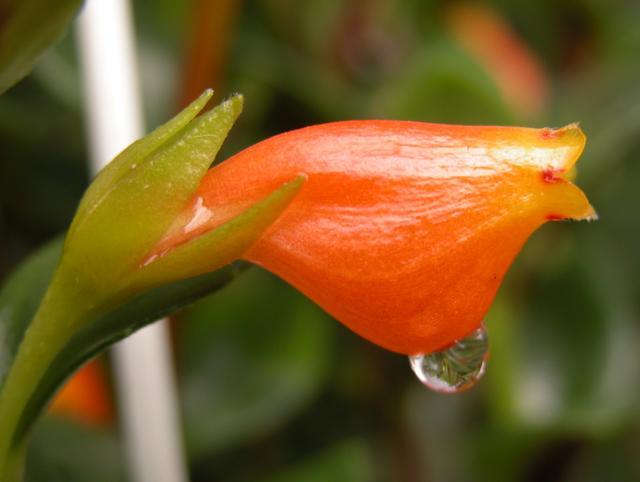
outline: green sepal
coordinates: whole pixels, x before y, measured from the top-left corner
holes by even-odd
[[[146,136],[134,142],[126,148],[102,169],[87,189],[80,203],[75,216],[68,232],[68,236],[72,236],[78,225],[81,225],[86,216],[97,208],[114,188],[117,182],[129,171],[135,172],[138,164],[181,132],[205,107],[213,95],[213,90],[207,89],[194,101],[171,120],[160,126]]]
[[[152,286],[169,282],[176,279],[188,278],[212,271],[242,256],[264,233],[267,228],[279,217],[296,195],[306,180],[305,176],[297,176],[245,211],[227,222],[203,235],[173,249],[164,255],[137,270],[131,277],[129,288],[136,291]]]
[[[65,253],[60,270],[71,273],[99,297],[121,284],[123,279],[135,268],[170,225],[185,206],[213,161],[226,136],[242,109],[242,96],[236,95],[199,117],[195,117],[208,101],[211,93],[207,92],[174,119],[125,151],[113,161],[113,167],[106,168],[95,180],[96,186],[88,191],[65,242]]]
[[[245,268],[245,263],[230,264],[245,252],[283,212],[305,182],[304,176],[298,176],[220,227],[180,247],[133,275],[123,294],[119,293],[121,302],[110,305],[84,319],[64,345],[51,359],[45,372],[37,383],[25,404],[15,431],[14,441],[19,442],[33,421],[60,384],[78,367],[89,358],[148,324],[203,296],[223,287]],[[55,250],[60,249],[59,244],[51,249],[55,257]],[[48,259],[50,264],[54,259],[49,253]]]

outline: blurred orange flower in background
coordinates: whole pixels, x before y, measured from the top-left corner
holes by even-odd
[[[56,395],[51,404],[49,410],[53,415],[71,418],[86,425],[99,427],[108,426],[113,422],[113,409],[108,391],[104,369],[100,360],[93,360],[78,370]]]
[[[548,94],[548,81],[547,76],[539,59],[498,11],[485,4],[468,2],[469,3],[455,3],[447,11],[447,23],[452,36],[487,72],[495,81],[505,101],[518,113],[527,117],[533,117],[542,113],[547,106]]]

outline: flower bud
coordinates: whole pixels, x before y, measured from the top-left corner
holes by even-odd
[[[243,151],[208,171],[191,202],[152,252],[156,255],[189,243],[237,215],[294,176],[303,175],[308,179],[283,213],[242,256],[282,277],[358,334],[390,350],[406,354],[427,353],[438,350],[478,328],[488,309],[507,269],[531,233],[549,219],[593,219],[596,214],[583,193],[566,178],[583,149],[586,137],[575,124],[556,130],[506,127],[471,127],[396,121],[350,121],[314,126],[275,136]]]

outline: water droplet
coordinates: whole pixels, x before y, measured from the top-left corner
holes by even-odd
[[[460,339],[444,350],[427,354],[417,354],[409,357],[411,368],[422,383],[432,390],[443,393],[456,393],[467,389],[474,385],[484,374],[488,357],[488,337],[486,328],[482,325],[466,337]]]

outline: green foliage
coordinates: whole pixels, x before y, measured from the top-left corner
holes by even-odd
[[[54,418],[45,418],[36,428],[31,437],[31,449],[26,463],[25,482],[85,482],[89,480],[116,482],[124,482],[130,479],[125,474],[124,456],[118,443],[117,435],[114,430],[96,431],[76,423]]]
[[[59,259],[62,246],[62,242],[59,238],[43,248],[29,258],[13,275],[4,285],[0,291],[0,326],[2,330],[0,338],[0,385],[1,387],[11,366],[22,338],[40,303],[53,274],[54,268]]]
[[[497,87],[485,70],[460,49],[447,42],[440,45],[432,45],[421,52],[417,52],[400,75],[386,87],[380,98],[379,108],[382,115],[400,119],[408,119],[423,120],[431,122],[506,125],[514,118],[502,99]]]
[[[197,459],[220,453],[255,440],[295,418],[314,397],[326,378],[332,337],[332,320],[310,301],[270,274],[254,267],[224,290],[194,305],[183,314],[179,322],[183,332],[182,369],[186,372],[181,384],[183,415],[185,422],[187,446],[190,456]]]
[[[2,3],[0,14],[0,94],[27,75],[43,52],[61,37],[82,4],[82,0],[7,0]]]
[[[534,432],[554,432],[568,435],[599,436],[613,432],[626,424],[636,415],[640,391],[635,383],[636,375],[629,367],[639,365],[640,355],[633,347],[639,335],[638,327],[619,306],[611,305],[603,295],[609,288],[594,278],[593,269],[586,270],[579,257],[585,247],[577,243],[551,256],[544,269],[529,278],[525,303],[531,306],[519,320],[515,315],[524,301],[514,297],[510,303],[505,300],[493,311],[488,323],[494,339],[493,348],[494,374],[500,380],[489,380],[496,392],[496,418],[516,421]],[[590,236],[583,230],[583,236]]]
[[[330,342],[318,334],[323,321],[316,312],[291,310],[293,295],[272,277],[254,271],[226,297],[223,290],[184,315],[176,327],[181,389],[193,481],[228,480],[327,480],[326,474],[358,474],[331,468],[350,461],[384,480],[508,481],[639,481],[640,407],[638,360],[640,305],[640,210],[636,209],[640,176],[639,109],[640,6],[632,2],[495,0],[489,2],[540,59],[551,95],[535,120],[525,119],[503,98],[493,73],[453,41],[443,18],[447,2],[413,0],[404,2],[260,1],[242,7],[232,30],[227,61],[218,73],[223,92],[242,91],[248,104],[233,137],[221,149],[223,156],[283,130],[335,119],[389,117],[434,121],[523,124],[556,126],[579,120],[589,139],[576,179],[600,214],[598,223],[546,225],[528,242],[509,275],[487,320],[492,353],[485,379],[474,390],[452,398],[429,393],[411,376],[406,360],[372,347],[334,323]],[[50,52],[31,76],[0,99],[0,197],[0,270],[4,273],[35,247],[68,225],[86,175],[81,135],[79,88],[73,87],[78,77],[68,41]],[[183,35],[191,29],[191,2],[139,0],[136,5],[145,105],[154,124],[172,112],[184,65]],[[84,428],[82,461],[57,456],[65,439],[50,422],[36,428],[30,459],[35,472],[30,482],[53,479],[64,469],[79,480],[93,480],[101,465],[89,455],[102,451],[116,465],[108,450],[89,441],[103,439],[103,430]],[[355,440],[366,456],[341,453],[344,440]],[[286,327],[271,336],[261,319]],[[118,476],[105,470],[101,479],[119,482]],[[198,430],[198,420],[211,425],[212,431]],[[297,350],[310,349],[307,360]],[[258,372],[249,377],[247,366]]]
[[[0,475],[7,477],[7,466],[13,465],[26,433],[42,408],[64,379],[91,356],[143,326],[193,300],[222,286],[231,279],[234,270],[227,266],[253,244],[286,207],[304,182],[302,177],[292,180],[240,214],[208,233],[147,264],[142,262],[192,196],[241,109],[242,97],[236,96],[195,119],[212,95],[207,92],[174,119],[123,151],[97,178],[82,200],[62,247],[57,243],[40,253],[13,277],[0,295],[0,324],[3,360],[0,367]],[[45,292],[46,279],[51,281]]]
[[[353,482],[364,482],[376,480],[372,474],[370,455],[364,443],[355,440],[336,444],[322,453],[302,462],[297,465],[274,476],[265,478],[263,482],[323,482],[331,480],[337,481],[341,480]]]

